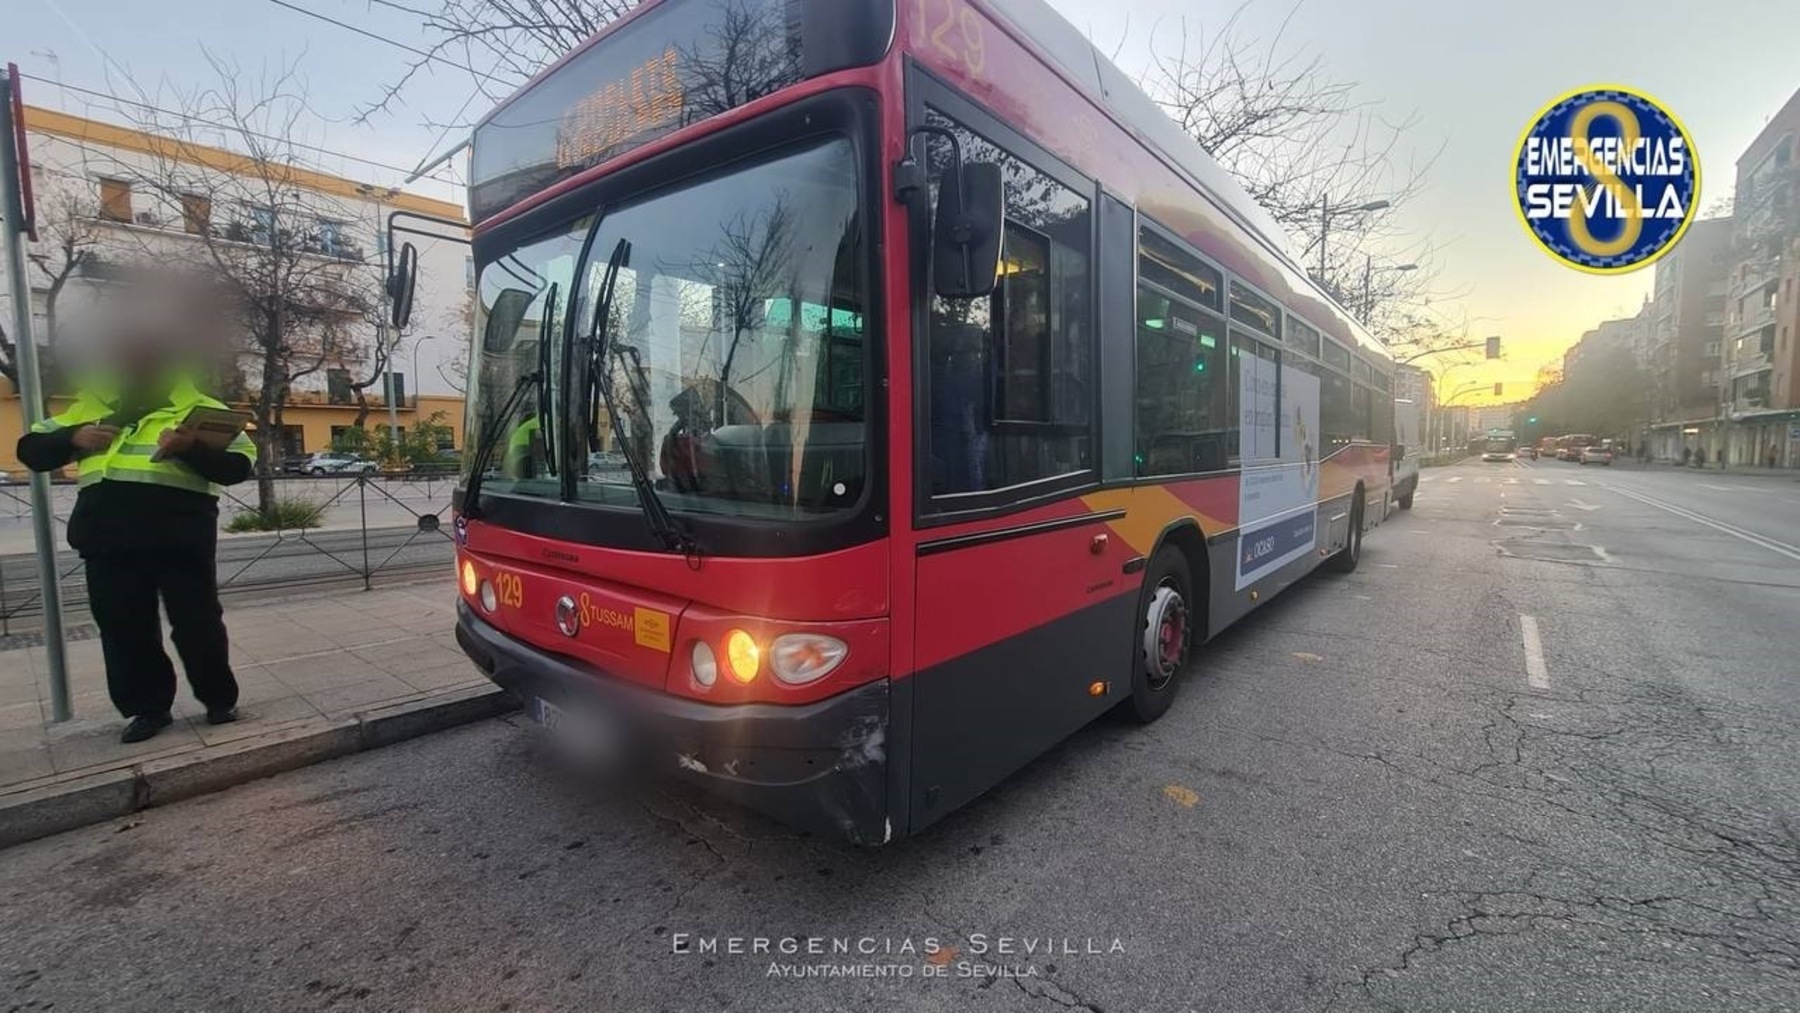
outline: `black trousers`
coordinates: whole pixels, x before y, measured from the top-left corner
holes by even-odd
[[[229,663],[229,644],[218,596],[213,546],[166,543],[93,553],[84,558],[91,612],[99,629],[109,693],[114,706],[127,718],[168,713],[177,694],[174,669],[163,647],[158,607],[159,596],[169,618],[173,640],[195,697],[207,708],[235,707],[240,691]]]

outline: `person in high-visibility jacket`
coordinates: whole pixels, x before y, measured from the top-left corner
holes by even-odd
[[[543,458],[541,439],[541,424],[537,415],[531,415],[516,425],[508,436],[502,464],[502,474],[509,479],[518,480],[535,477],[537,470],[537,462]]]
[[[223,450],[200,445],[179,425],[194,407],[225,408],[186,378],[169,378],[147,368],[119,384],[101,383],[85,387],[65,410],[37,424],[18,441],[17,457],[35,471],[53,471],[75,461],[80,491],[67,524],[68,542],[84,559],[90,609],[99,630],[111,702],[128,721],[121,737],[125,743],[146,740],[171,723],[176,687],[175,671],[163,647],[157,599],[161,598],[189,684],[213,725],[236,720],[239,688],[229,663],[229,645],[217,591],[215,566],[219,486],[239,483],[250,476],[257,452],[254,443],[242,432]]]

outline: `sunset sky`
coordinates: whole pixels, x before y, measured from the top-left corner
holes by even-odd
[[[1709,4],[1647,0],[1622,8],[1591,8],[1544,0],[1423,4],[1412,0],[1248,0],[1240,20],[1251,36],[1282,53],[1321,57],[1328,77],[1357,84],[1357,96],[1389,120],[1417,117],[1407,153],[1422,159],[1441,148],[1424,193],[1396,216],[1411,240],[1434,243],[1441,290],[1458,298],[1443,311],[1469,320],[1470,338],[1501,334],[1507,357],[1455,369],[1447,384],[1504,382],[1508,401],[1528,393],[1538,369],[1602,319],[1635,313],[1651,287],[1650,269],[1617,278],[1590,277],[1552,261],[1527,238],[1510,204],[1511,158],[1520,132],[1539,107],[1565,90],[1593,83],[1629,84],[1663,101],[1691,130],[1702,165],[1702,207],[1729,192],[1737,155],[1800,84],[1800,4],[1787,0],[1724,0]],[[297,59],[318,119],[306,125],[308,142],[399,167],[411,166],[454,135],[422,124],[470,117],[485,108],[465,73],[449,70],[423,75],[403,108],[356,125],[353,114],[402,72],[407,52],[260,0],[188,0],[177,17],[143,20],[130,0],[14,0],[6,20],[17,49],[3,54],[36,77],[104,91],[129,75],[159,102],[206,80],[200,45],[230,55],[251,73]],[[1239,5],[1189,0],[1048,0],[1135,73],[1144,69],[1151,44],[1168,44],[1175,19],[1185,16],[1195,31],[1223,22]],[[423,42],[415,17],[363,0],[310,0],[300,5],[412,46]],[[101,118],[120,119],[107,102],[29,80],[31,101]],[[323,167],[383,184],[398,182],[397,171],[325,155]],[[417,187],[434,196],[461,196],[442,184]]]

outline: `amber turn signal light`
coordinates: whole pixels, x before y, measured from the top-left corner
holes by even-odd
[[[743,630],[735,629],[729,632],[724,641],[726,657],[730,673],[738,682],[747,684],[754,680],[759,670],[761,650],[752,636]]]

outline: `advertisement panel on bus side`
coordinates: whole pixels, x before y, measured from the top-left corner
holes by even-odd
[[[1236,588],[1241,590],[1275,570],[1315,550],[1317,536],[1316,525],[1319,481],[1320,393],[1318,377],[1245,352],[1239,356],[1241,458],[1245,467],[1239,478],[1239,538]]]

